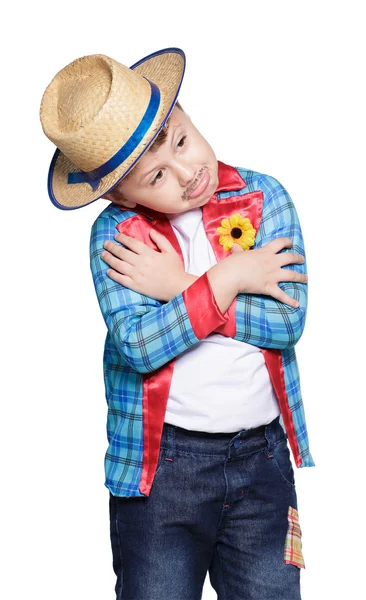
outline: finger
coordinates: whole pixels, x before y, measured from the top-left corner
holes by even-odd
[[[108,269],[107,272],[108,277],[115,281],[121,285],[126,287],[141,294],[143,294],[144,293],[139,285],[130,277],[121,274],[111,269]]]
[[[294,308],[298,308],[299,306],[299,302],[288,295],[282,290],[277,286],[272,286],[274,287],[269,290],[271,292],[267,295],[269,295],[273,297],[275,299]]]
[[[281,237],[270,241],[263,247],[265,247],[269,248],[276,253],[286,247],[291,247],[293,243],[291,238],[285,237]]]
[[[138,259],[137,254],[133,252],[122,246],[118,244],[113,243],[111,240],[107,240],[104,244],[104,248],[109,252],[113,254],[117,257],[127,262],[132,265],[136,265]]]
[[[116,240],[129,248],[129,249],[138,254],[144,254],[153,250],[141,241],[121,233],[117,233],[115,237]]]
[[[232,252],[230,253],[244,252],[244,250],[239,244],[235,243],[234,243],[230,250]]]
[[[104,262],[105,262],[116,271],[121,274],[130,276],[134,271],[134,267],[128,263],[123,261],[118,258],[114,257],[110,252],[104,251],[101,256]]]
[[[280,254],[278,254],[278,260],[281,266],[282,266],[294,263],[297,264],[302,264],[306,261],[303,255],[289,252],[284,252]]]
[[[174,248],[170,242],[164,235],[157,231],[153,229],[150,229],[149,233],[151,238],[157,246],[162,252],[176,252],[175,248]]]
[[[108,269],[106,272],[107,276],[121,285],[129,288],[130,289],[134,289],[134,284],[133,280],[129,277],[121,274],[112,269]]]
[[[281,269],[280,281],[289,281],[301,283],[306,283],[308,280],[308,275],[303,273],[300,273],[296,271],[288,269]]]

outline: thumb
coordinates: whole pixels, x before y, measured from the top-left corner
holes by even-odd
[[[150,229],[149,233],[151,238],[157,246],[159,250],[167,252],[175,251],[173,246],[165,236],[159,232],[153,229]]]
[[[242,247],[239,244],[235,243],[234,243],[230,250],[231,250],[231,253],[243,252],[244,251]]]

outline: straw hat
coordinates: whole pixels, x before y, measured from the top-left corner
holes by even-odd
[[[153,141],[169,117],[177,98],[185,70],[185,56],[183,51],[177,48],[167,48],[147,56],[129,68],[102,54],[87,56],[77,59],[60,71],[47,87],[41,102],[40,116],[44,133],[57,147],[49,169],[48,190],[51,201],[59,209],[76,209],[91,203],[106,194],[132,169]]]

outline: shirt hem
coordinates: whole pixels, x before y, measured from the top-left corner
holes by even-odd
[[[104,485],[109,491],[113,496],[120,497],[146,497],[146,494],[142,494],[139,490],[139,488],[129,486],[117,485],[113,485],[106,482],[105,481]]]

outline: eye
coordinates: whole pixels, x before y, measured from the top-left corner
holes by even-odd
[[[179,147],[183,147],[185,143],[186,137],[188,136],[183,136],[179,141],[177,145]]]
[[[161,170],[159,170],[153,181],[152,180],[151,185],[155,185],[155,183],[161,179],[163,174],[163,171]]]

